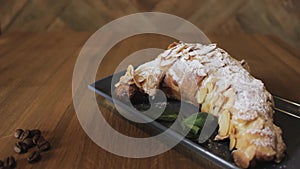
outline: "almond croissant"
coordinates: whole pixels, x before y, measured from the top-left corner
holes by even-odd
[[[282,130],[273,123],[274,104],[272,96],[265,88],[263,83],[259,80],[255,79],[244,66],[244,62],[240,62],[233,58],[226,52],[218,47],[214,44],[206,45],[185,43],[181,42],[172,44],[154,60],[140,65],[135,71],[132,65],[128,66],[126,74],[122,76],[116,86],[115,94],[120,98],[125,97],[132,97],[137,90],[139,90],[151,96],[155,95],[157,89],[159,88],[165,91],[169,97],[186,101],[193,104],[201,106],[201,111],[210,113],[218,117],[219,129],[216,140],[230,139],[229,149],[233,150],[232,153],[234,161],[239,167],[245,168],[249,167],[250,163],[255,160],[260,160],[280,162],[284,155],[285,147],[282,137]]]

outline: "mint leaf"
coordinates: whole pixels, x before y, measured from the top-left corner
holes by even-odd
[[[187,128],[190,129],[190,133],[191,131],[194,135],[198,135],[200,130],[202,129],[204,125],[208,114],[207,113],[203,113],[201,112],[199,113],[195,113],[186,118],[182,121],[182,125]]]

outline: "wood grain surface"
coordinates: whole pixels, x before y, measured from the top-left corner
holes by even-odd
[[[0,19],[2,32],[17,32],[22,31],[26,32],[45,31],[95,31],[108,22],[123,16],[139,12],[163,12],[175,15],[183,18],[191,22],[207,33],[218,33],[222,34],[229,33],[258,33],[277,36],[296,47],[300,45],[300,19],[300,1],[296,0],[249,0],[245,1],[237,0],[185,0],[184,2],[180,0],[170,0],[166,1],[150,0],[145,1],[139,0],[66,0],[0,0]]]
[[[158,156],[141,159],[134,159],[117,156],[104,150],[91,141],[82,129],[76,116],[72,101],[71,85],[73,69],[79,52],[91,33],[60,32],[52,33],[39,32],[41,33],[6,33],[0,37],[0,143],[0,160],[9,155],[14,155],[17,160],[17,168],[22,169],[34,168],[38,169],[45,168],[49,169],[56,168],[68,169],[73,168],[112,168],[117,169],[124,168],[137,169],[146,168],[150,169],[199,168],[204,168],[203,163],[189,157],[176,150],[171,150]],[[210,39],[217,43],[237,59],[246,59],[250,65],[253,75],[263,80],[271,93],[300,103],[300,92],[299,88],[300,80],[300,56],[299,52],[277,38],[268,36],[239,34],[228,34],[226,35],[209,35]],[[100,66],[96,79],[99,79],[114,72],[115,67],[129,54],[140,49],[152,47],[165,48],[174,39],[152,34],[135,36],[122,41],[110,50]],[[38,128],[42,130],[45,136],[52,144],[52,150],[42,155],[42,161],[35,164],[26,164],[26,154],[18,155],[13,152],[13,146],[16,141],[12,135],[16,128],[22,128],[29,129]],[[109,123],[117,130],[130,136],[145,137],[149,136],[142,129],[138,128],[111,112],[115,112],[104,99],[99,98],[99,107]]]

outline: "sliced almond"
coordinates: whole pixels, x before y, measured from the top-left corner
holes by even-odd
[[[225,108],[223,109],[229,109],[234,105],[236,94],[235,96],[235,91],[231,88],[229,89],[228,90],[224,92],[224,96],[226,97],[226,102],[223,107]]]
[[[212,92],[215,85],[215,83],[213,82],[209,82],[206,84],[207,90],[208,88],[208,93],[211,93]]]
[[[201,111],[203,112],[207,112],[208,114],[211,108],[212,107],[214,106],[208,101],[207,102],[207,98],[204,103],[202,104]]]
[[[134,84],[135,83],[133,79],[132,79],[127,83],[130,85]]]
[[[173,43],[169,45],[167,49],[173,48],[174,47],[178,45],[178,42],[173,42]]]
[[[218,119],[219,126],[219,130],[218,134],[221,136],[227,136],[229,132],[230,122],[230,114],[229,112],[225,110],[226,111],[223,111],[220,115]]]
[[[217,137],[214,138],[214,140],[223,140],[229,137],[229,135],[225,136],[220,136],[219,134],[215,136]]]
[[[224,96],[220,94],[219,94],[215,103],[216,106],[220,106],[221,107],[225,101],[225,96]]]
[[[225,82],[224,82],[220,84],[217,84],[218,88],[218,92],[223,92],[229,89],[230,88],[230,84]]]
[[[236,143],[235,135],[232,133],[232,135],[231,133],[229,137],[230,141],[229,150],[231,150],[235,147]]]
[[[218,116],[219,112],[220,114],[221,108],[219,106],[215,106],[213,109],[212,113],[214,116]]]
[[[233,88],[230,88],[224,92],[224,96],[231,97],[235,97],[235,92]]]
[[[130,64],[127,68],[127,70],[126,74],[130,75],[128,76],[133,76],[134,71],[134,67],[131,65]]]
[[[211,100],[210,103],[211,104],[210,108],[208,112],[213,114],[214,115],[216,115],[220,113],[214,114],[214,110],[216,107],[216,105],[215,107],[218,97],[214,95],[213,95]]]
[[[229,134],[235,134],[235,128],[232,120],[230,120]]]
[[[263,128],[264,126],[264,120],[261,118],[259,117],[254,120],[248,123],[245,128],[248,129],[254,129],[259,130]]]
[[[204,101],[206,97],[208,90],[208,89],[204,87],[202,88],[201,88],[198,90],[196,95],[197,103],[202,104]]]
[[[147,87],[152,88],[156,85],[156,79],[152,74],[148,76],[147,79]]]
[[[203,112],[207,112],[208,114],[211,109],[211,107],[213,107],[212,103],[213,97],[213,95],[209,93],[208,93],[202,105],[201,110]]]
[[[136,80],[137,78],[137,82],[142,82],[146,79],[142,76],[137,76]]]

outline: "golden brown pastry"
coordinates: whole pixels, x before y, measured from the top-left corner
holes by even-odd
[[[139,66],[136,70],[130,65],[125,74],[116,85],[116,95],[120,97],[131,97],[133,93],[139,90],[152,96],[156,94],[156,89],[160,88],[164,90],[168,96],[177,99],[181,99],[190,103],[201,106],[201,111],[210,113],[218,117],[219,129],[216,140],[230,139],[230,149],[232,153],[234,161],[239,167],[247,168],[253,160],[260,160],[280,162],[284,155],[285,147],[281,134],[281,129],[273,123],[273,99],[270,93],[265,89],[264,85],[261,81],[254,78],[245,67],[245,62],[234,59],[228,53],[212,44],[208,45],[184,43],[172,43],[167,50],[162,53],[154,60]]]

